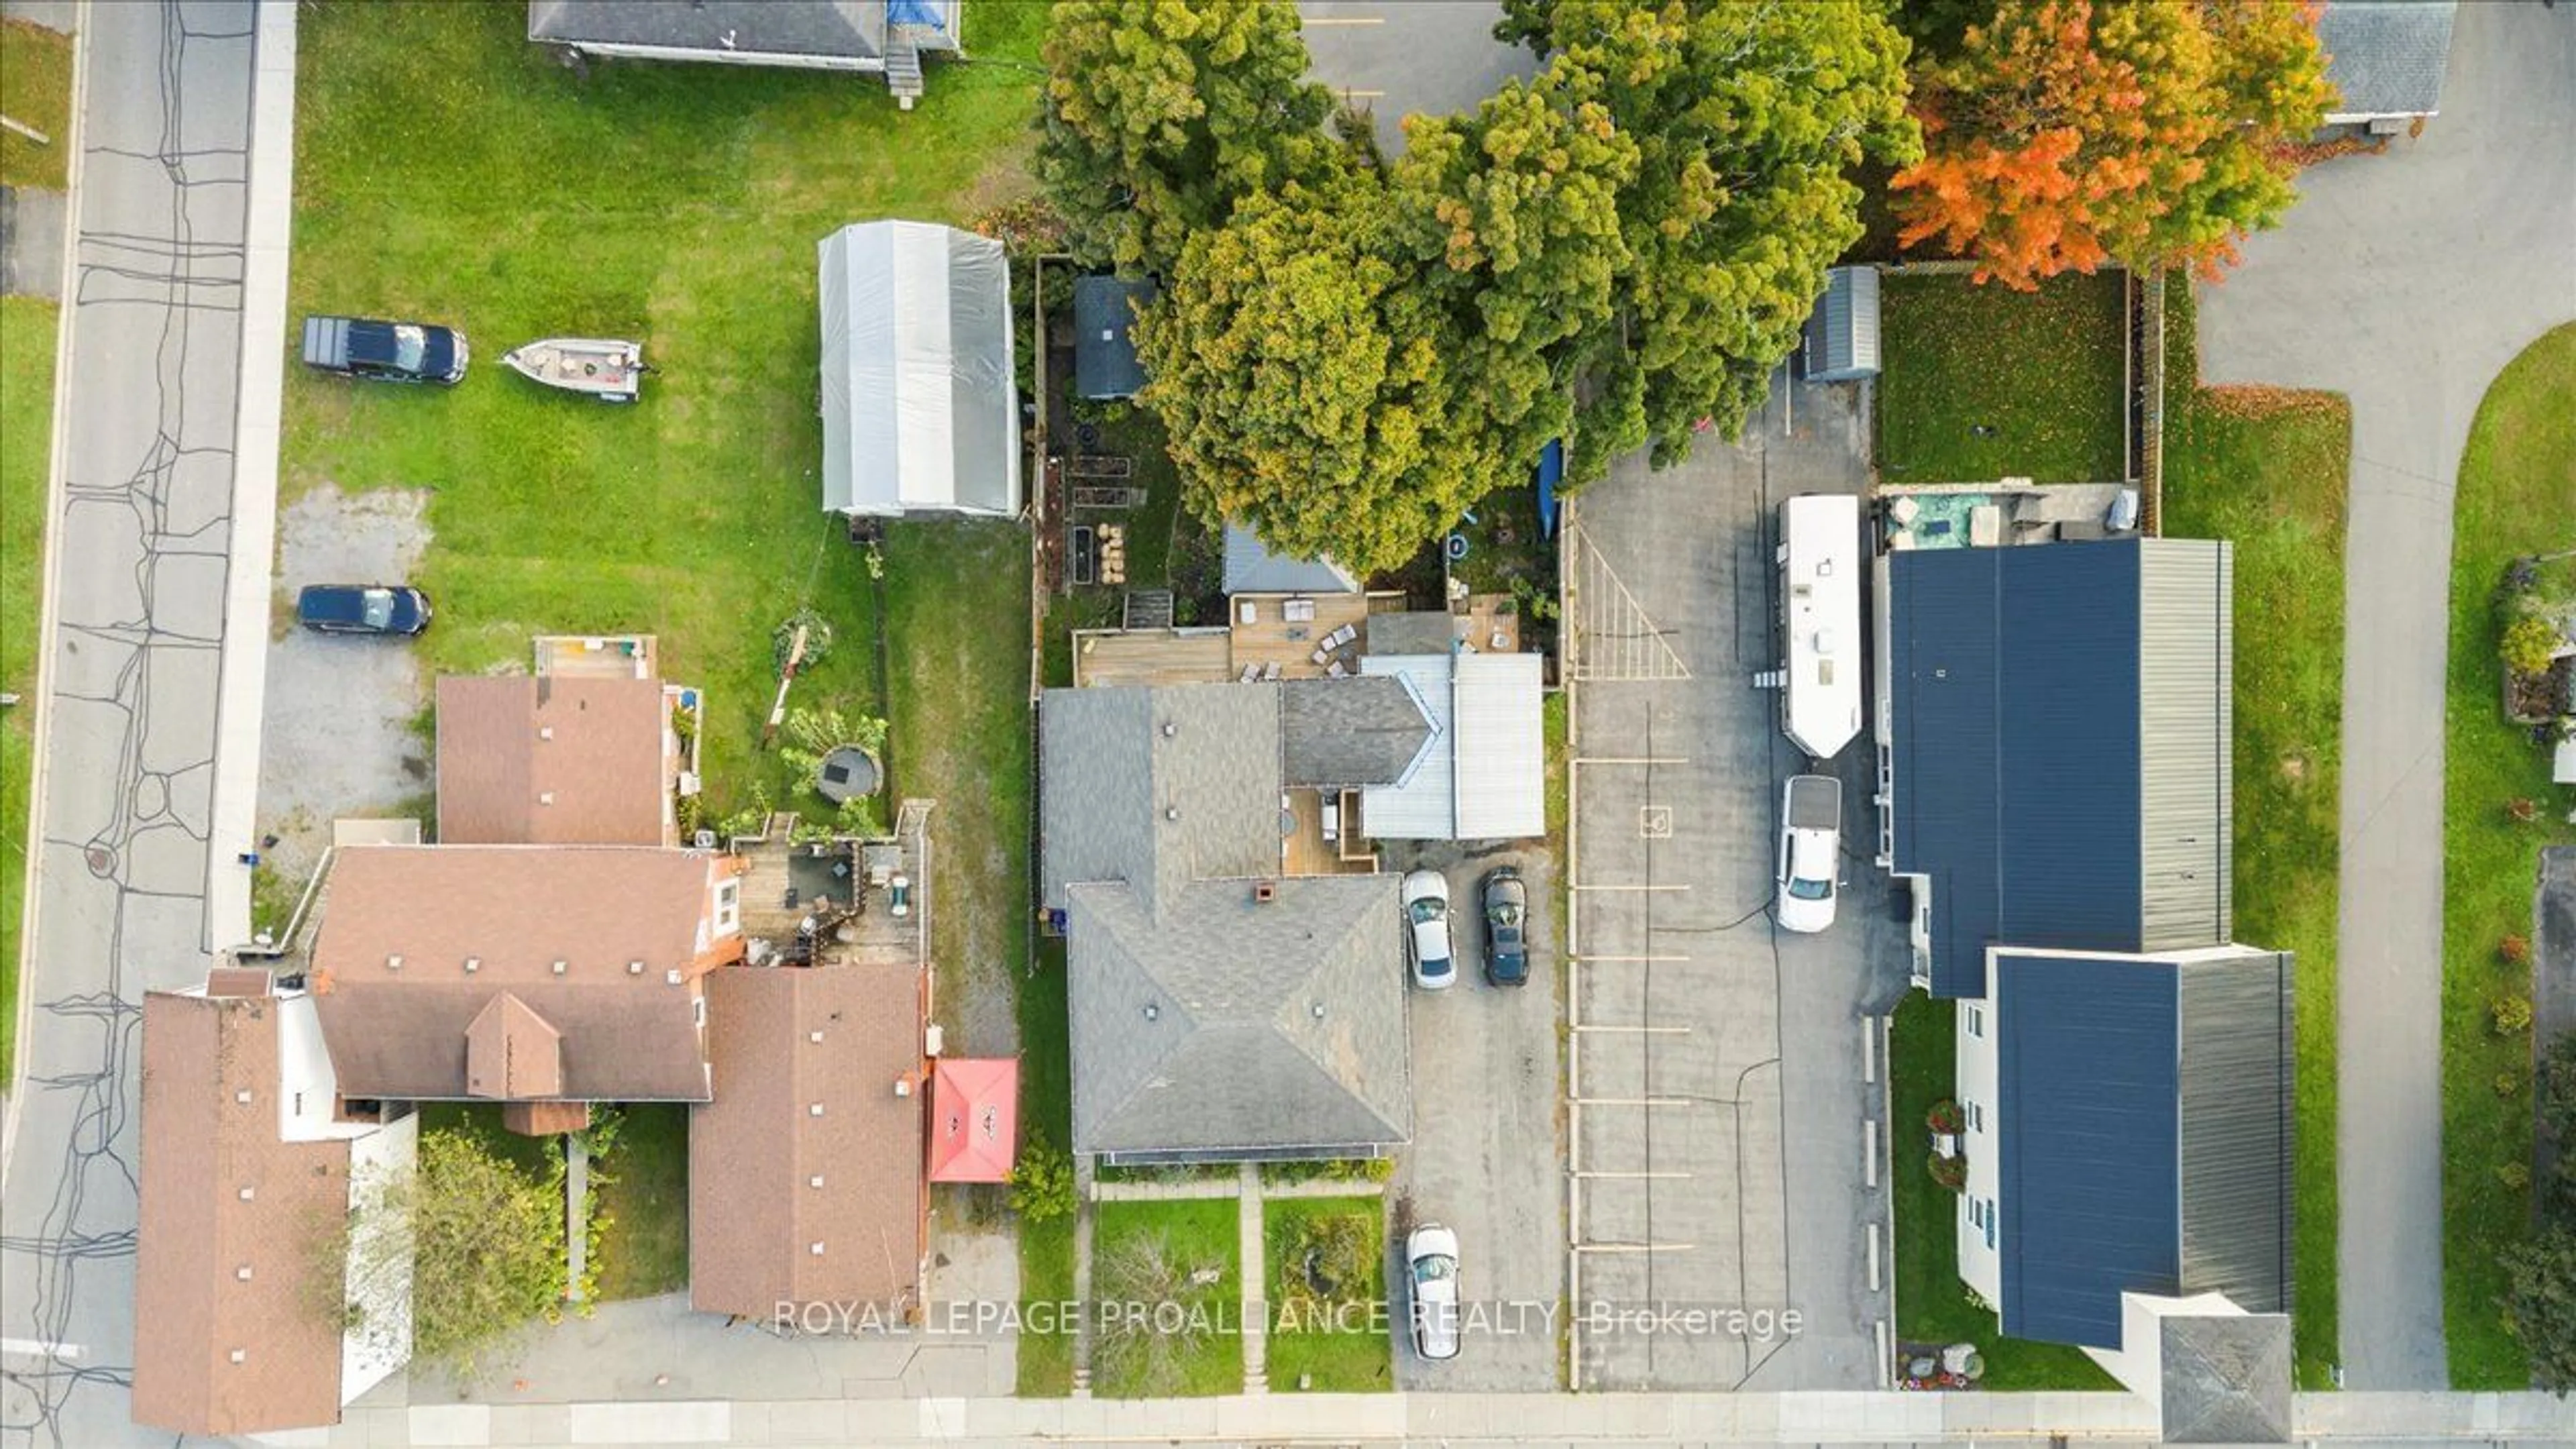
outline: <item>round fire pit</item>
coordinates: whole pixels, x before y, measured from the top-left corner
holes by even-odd
[[[869,752],[858,745],[841,745],[825,755],[818,770],[816,790],[836,805],[875,794],[881,786],[883,777],[879,761]]]

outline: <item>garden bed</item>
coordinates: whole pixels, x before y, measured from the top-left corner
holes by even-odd
[[[1383,1201],[1375,1197],[1271,1199],[1263,1204],[1271,1332],[1267,1342],[1266,1376],[1273,1392],[1383,1392],[1392,1388]]]

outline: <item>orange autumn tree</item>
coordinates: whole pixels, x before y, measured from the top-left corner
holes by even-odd
[[[1915,103],[1927,154],[1891,182],[1904,247],[1931,238],[1978,264],[1977,276],[2024,290],[2061,271],[2091,272],[2107,260],[2139,268],[2188,265],[2209,278],[2236,259],[2235,243],[2249,232],[2274,225],[2295,199],[2294,166],[2282,149],[2317,128],[2333,95],[2313,26],[2318,7],[2265,0],[1997,0],[1990,21],[1970,27],[1955,57],[1930,63],[1918,74]]]

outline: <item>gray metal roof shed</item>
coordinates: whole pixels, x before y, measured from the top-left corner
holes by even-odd
[[[1001,242],[935,224],[878,220],[844,227],[819,243],[824,510],[859,515],[892,516],[921,512],[1014,518],[1021,511],[1020,434],[1007,261]]]
[[[2121,951],[2179,950],[2226,942],[2232,934],[2232,553],[2224,541],[2132,539],[2032,546],[1902,551],[1889,555],[1888,669],[1893,869],[1929,881],[1932,995],[1970,999],[1985,994],[1984,952],[1991,945]]]
[[[2320,47],[2327,55],[2327,77],[2340,94],[2325,117],[2329,123],[2346,124],[2386,118],[2407,118],[2438,114],[2456,8],[2455,0],[2331,0],[2316,24]]]
[[[1358,593],[1358,580],[1329,559],[1301,560],[1272,551],[1248,525],[1230,522],[1225,527],[1223,541],[1223,588],[1225,593]]]
[[[1804,379],[1813,382],[1859,381],[1877,376],[1880,370],[1879,274],[1874,266],[1852,266],[1829,269],[1825,289],[1807,323],[1804,338]]]
[[[2123,1292],[2170,1296],[2219,1292],[2250,1313],[2287,1312],[2292,1294],[2292,968],[2287,953],[2225,947],[2165,957],[1996,952],[1993,989],[2000,1080],[1993,1118],[1999,1144],[2003,1332],[2016,1337],[2110,1349],[2122,1348]]]
[[[1076,393],[1083,398],[1099,400],[1129,398],[1147,381],[1131,333],[1137,309],[1153,304],[1159,294],[1154,282],[1097,275],[1076,278],[1073,288]]]

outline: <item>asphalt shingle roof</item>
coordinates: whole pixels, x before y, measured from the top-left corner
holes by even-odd
[[[2332,116],[2410,116],[2436,113],[2440,102],[2456,6],[2452,0],[2331,0],[2317,24],[2320,47],[2328,56],[2327,75],[2342,97],[2328,107]]]
[[[1294,787],[1352,788],[1392,784],[1404,778],[1435,733],[1422,707],[1402,680],[1385,675],[1365,675],[1357,678],[1296,680],[1280,684],[1284,784]]]

